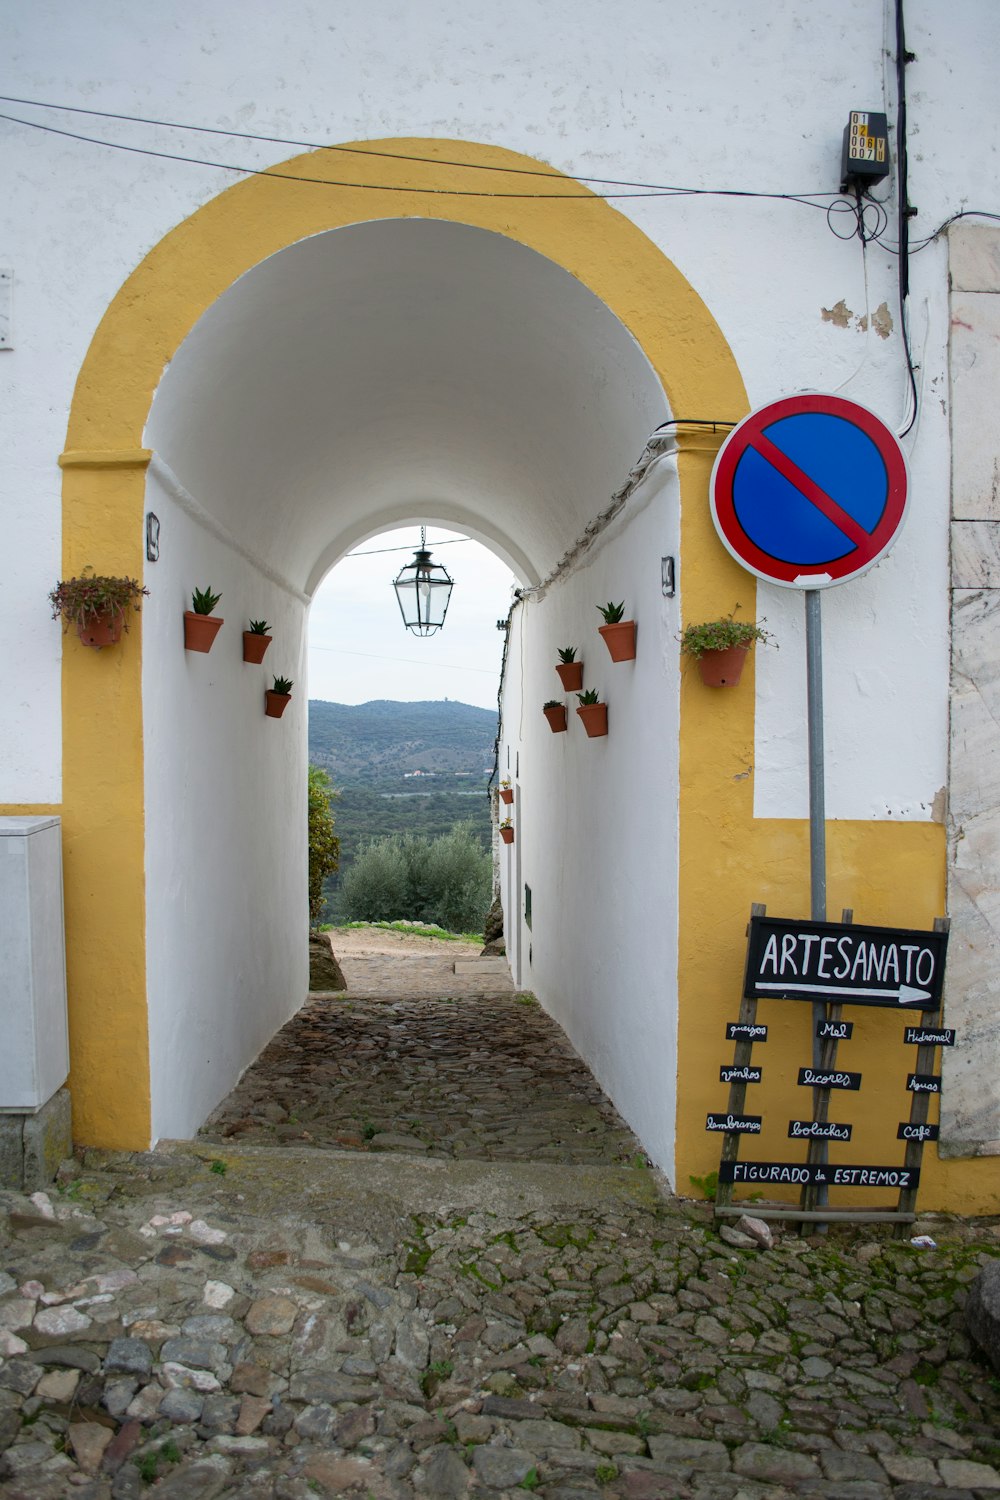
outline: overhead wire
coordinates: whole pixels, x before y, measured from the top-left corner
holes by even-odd
[[[420,187],[404,184],[395,185],[298,175],[267,167],[257,168],[96,137],[0,111],[0,119],[32,129],[89,144],[133,154],[308,185],[410,193],[417,195],[558,201],[583,201],[670,197],[728,197],[792,202],[823,211],[824,203],[811,200],[830,198],[829,192],[774,193],[745,189],[712,189],[659,184],[618,183],[616,179],[576,176],[571,178],[557,172],[479,163],[468,163],[360,148],[317,145],[276,137],[260,136],[144,119],[140,117],[108,114],[104,117],[165,128],[188,130],[285,145],[307,145],[309,149],[345,151],[370,157],[382,157],[430,166],[445,166],[497,172],[503,175],[527,175],[560,182],[589,182],[625,187],[628,191],[602,193],[481,191],[474,189]],[[42,101],[18,100],[27,105],[103,116],[105,112],[77,110],[73,107],[47,104]],[[0,96],[0,102],[10,102],[14,96]]]

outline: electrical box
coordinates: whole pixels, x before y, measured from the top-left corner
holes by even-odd
[[[890,167],[887,128],[887,118],[884,113],[853,111],[843,134],[841,173],[841,191],[867,189],[888,175]]]
[[[60,820],[56,817],[14,816],[0,818],[0,1014],[3,1018],[3,1044],[0,1050],[0,1111],[38,1111],[65,1082],[69,1069],[67,1022]]]

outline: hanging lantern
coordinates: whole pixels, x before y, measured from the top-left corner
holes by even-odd
[[[432,562],[430,551],[425,548],[425,528],[421,526],[421,545],[412,562],[403,567],[394,582],[394,586],[405,626],[416,635],[429,636],[443,626],[454,582],[443,566]]]

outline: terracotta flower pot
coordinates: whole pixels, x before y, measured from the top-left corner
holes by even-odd
[[[512,827],[508,828],[500,827],[499,832],[502,839],[505,844],[512,844],[514,839],[514,830]]]
[[[184,614],[185,650],[207,653],[210,651],[215,638],[224,621],[222,617],[206,616],[185,610]]]
[[[604,640],[612,660],[616,662],[635,659],[636,653],[636,622],[631,620],[600,626],[599,631]]]
[[[509,805],[513,803],[514,799],[514,793],[512,788],[508,787],[501,787],[499,790],[499,797],[502,802]]]
[[[265,715],[269,717],[280,718],[283,714],[291,698],[291,694],[283,694],[270,690],[265,690]]]
[[[749,648],[745,646],[734,646],[729,648],[706,651],[698,660],[701,677],[705,685],[712,687],[735,687],[739,682]]]
[[[119,642],[124,623],[124,614],[119,610],[110,610],[89,619],[86,623],[78,621],[77,628],[79,637],[84,645],[98,649]]]
[[[271,635],[247,631],[243,633],[243,662],[258,664],[262,661],[272,639]]]
[[[568,663],[556,663],[556,670],[561,680],[565,692],[572,692],[581,691],[583,684],[583,661],[575,661]]]
[[[550,729],[554,733],[567,732],[567,716],[565,704],[552,708],[544,708],[543,713],[549,724]]]
[[[606,736],[608,732],[608,707],[606,703],[580,705],[576,711],[583,722],[587,735],[591,737],[599,737]]]

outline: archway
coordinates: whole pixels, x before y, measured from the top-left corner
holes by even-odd
[[[566,178],[544,199],[434,199],[435,220],[415,220],[407,185],[428,186],[427,168],[359,156],[337,170],[359,186],[332,191],[308,180],[329,174],[325,152],[292,165],[301,183],[265,176],[223,193],[161,241],[120,292],[99,328],[77,385],[64,464],[64,565],[68,572],[100,550],[121,572],[140,573],[143,511],[160,505],[168,524],[143,625],[143,650],[123,655],[110,671],[68,651],[63,672],[73,1083],[77,1139],[107,1145],[144,1146],[155,1135],[183,1133],[301,999],[305,974],[297,932],[231,924],[220,940],[214,881],[237,867],[245,911],[263,911],[270,887],[279,885],[290,911],[298,900],[300,849],[288,833],[301,809],[296,781],[281,776],[274,741],[258,753],[240,726],[259,685],[229,669],[229,658],[213,657],[206,672],[177,649],[180,612],[191,587],[213,582],[240,612],[250,609],[250,580],[283,634],[284,653],[273,669],[296,674],[308,593],[337,556],[381,524],[420,518],[428,507],[435,518],[489,540],[527,580],[535,582],[555,563],[622,480],[649,431],[671,409],[681,415],[739,415],[745,406],[736,366],[702,302],[642,232]],[[706,519],[684,518],[692,601],[731,575],[732,565],[709,545]],[[524,160],[500,150],[447,143],[450,158],[501,169]],[[220,984],[240,986],[252,975],[271,1006],[220,1005]],[[93,872],[113,860],[122,882],[100,913],[92,908]],[[239,778],[205,774],[202,752],[242,757]],[[459,195],[469,174],[458,165],[433,168],[433,185]],[[681,450],[681,484],[703,482],[707,458]],[[87,732],[95,686],[104,694],[99,734]],[[204,837],[225,812],[225,826],[247,841]],[[331,438],[341,460],[335,496],[328,482]],[[432,159],[443,143],[404,143]],[[104,747],[114,742],[120,757],[110,777]],[[240,941],[240,931],[261,930],[261,947]],[[121,1086],[108,1098],[108,1070],[118,1070]],[[107,952],[117,954],[113,986],[108,984]],[[293,719],[280,754],[301,734]]]

